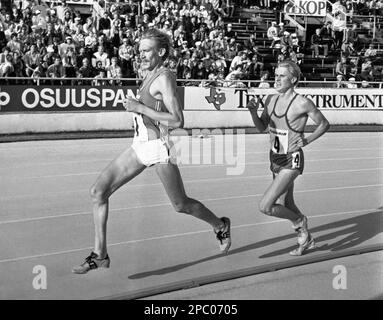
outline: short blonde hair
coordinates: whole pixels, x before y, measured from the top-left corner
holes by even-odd
[[[297,85],[300,79],[301,73],[301,71],[299,67],[294,61],[290,60],[285,60],[281,62],[280,62],[277,67],[284,67],[288,69],[291,75],[297,79],[294,83],[295,87]]]

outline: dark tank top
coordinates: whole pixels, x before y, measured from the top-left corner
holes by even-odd
[[[300,129],[304,127],[307,120],[307,116],[299,117],[293,121],[289,121],[287,115],[290,108],[298,95],[296,93],[290,101],[288,106],[285,111],[282,115],[278,115],[275,110],[279,97],[278,95],[274,102],[274,106],[270,116],[269,128],[271,149],[273,153],[280,154],[286,154],[290,151],[292,147],[292,143],[297,140],[297,136],[303,137],[304,132]]]

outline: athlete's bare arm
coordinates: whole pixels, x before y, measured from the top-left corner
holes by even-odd
[[[304,98],[307,99],[307,103],[305,103],[305,106],[308,117],[312,120],[313,120],[316,125],[316,127],[312,134],[306,137],[306,140],[307,144],[308,144],[314,141],[324,134],[330,127],[330,125],[328,121],[322,113],[314,104],[310,99]]]
[[[304,138],[298,137],[298,139],[295,143],[295,147],[292,148],[291,151],[295,151],[295,150],[303,147],[314,141],[324,134],[328,130],[330,126],[328,120],[324,116],[320,110],[316,107],[312,101],[306,98],[301,96],[301,101],[298,100],[299,104],[301,108],[298,112],[302,115],[306,114],[315,124],[316,126],[315,130],[308,136]]]
[[[270,102],[271,98],[272,97],[268,96],[265,103],[265,107],[261,115],[261,117],[258,116],[258,111],[257,113],[260,104],[260,100],[255,101],[255,98],[251,99],[247,105],[247,107],[249,110],[252,117],[252,119],[257,129],[261,132],[265,131],[267,129],[269,122],[270,118],[267,110],[268,110],[267,106]]]
[[[174,128],[183,127],[184,121],[181,105],[178,98],[175,80],[168,73],[163,73],[155,79],[150,88],[150,94],[157,99],[162,100],[168,112],[160,112],[146,106],[133,98],[126,98],[124,101],[124,107],[129,111],[142,114],[156,121],[159,121],[163,125]]]

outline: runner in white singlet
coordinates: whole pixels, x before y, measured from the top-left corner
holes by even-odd
[[[125,98],[124,107],[133,114],[135,133],[132,146],[126,150],[104,169],[91,189],[91,195],[93,202],[93,213],[95,229],[95,242],[94,249],[81,265],[75,266],[71,271],[82,274],[99,267],[108,268],[111,263],[107,253],[106,234],[106,227],[108,215],[109,198],[116,190],[139,174],[148,166],[154,166],[157,173],[176,211],[189,214],[210,224],[214,229],[221,251],[227,253],[231,245],[230,226],[230,219],[225,217],[219,218],[200,202],[187,196],[179,170],[175,162],[169,160],[168,128],[175,128],[182,127],[184,120],[181,106],[176,91],[176,83],[174,75],[162,65],[171,51],[171,42],[169,36],[159,30],[152,28],[145,32],[141,39],[139,48],[142,69],[147,73],[136,98]]]

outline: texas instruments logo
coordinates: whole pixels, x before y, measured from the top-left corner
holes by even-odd
[[[217,89],[215,88],[210,88],[210,95],[205,97],[209,104],[213,104],[216,109],[219,110],[220,110],[221,105],[226,102],[226,98],[224,93],[222,92],[217,92]]]

